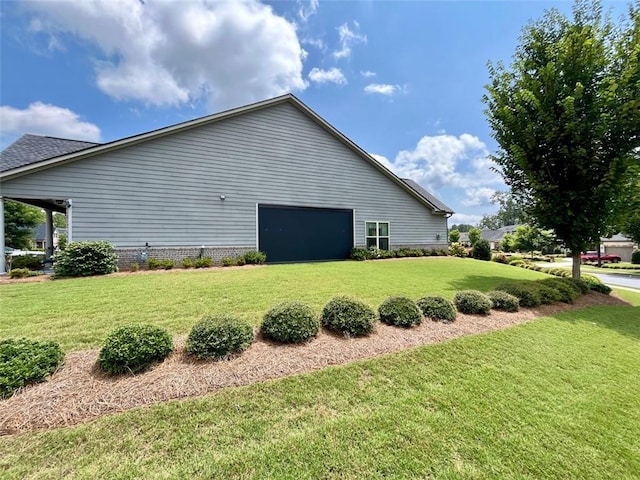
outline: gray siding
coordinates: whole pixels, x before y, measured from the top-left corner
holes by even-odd
[[[73,199],[73,240],[107,240],[119,247],[141,247],[147,242],[153,246],[256,246],[256,203],[355,209],[356,244],[365,244],[365,220],[390,221],[391,245],[446,244],[446,218],[432,214],[431,210],[291,104],[283,103],[213,123],[9,180],[1,184],[2,195],[7,197]]]

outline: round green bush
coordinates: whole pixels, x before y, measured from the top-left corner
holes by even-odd
[[[561,297],[560,301],[570,304],[573,304],[576,299],[581,295],[581,291],[579,287],[570,280],[566,278],[549,278],[539,281],[539,283],[553,287],[558,291]]]
[[[254,334],[252,326],[247,322],[229,315],[218,315],[216,316],[206,316],[194,325],[187,338],[185,351],[189,354],[199,359],[217,359],[224,358],[232,354],[240,353],[248,348],[254,340]]]
[[[609,286],[605,284],[598,278],[591,275],[582,275],[581,279],[588,285],[590,290],[605,294],[605,295],[609,295],[612,290]]]
[[[485,261],[491,261],[491,250],[490,243],[484,239],[480,239],[474,244],[473,249],[472,258]]]
[[[509,265],[514,266],[518,266],[525,265],[525,264],[524,260],[521,260],[517,259],[515,260],[511,260],[509,263]]]
[[[532,282],[531,284],[532,288],[536,289],[540,297],[541,303],[542,305],[558,303],[562,301],[562,295],[556,288],[552,286],[546,285],[540,282]]]
[[[319,320],[308,305],[298,302],[281,303],[275,306],[265,314],[261,327],[261,331],[263,336],[268,339],[283,343],[302,343],[307,341],[318,334],[320,327]]]
[[[567,278],[566,279],[566,280],[571,282],[580,292],[580,294],[584,295],[588,293],[589,293],[590,289],[588,283],[581,279]]]
[[[492,308],[498,310],[502,310],[508,312],[515,312],[519,311],[519,300],[518,298],[503,291],[495,290],[487,293],[487,297],[488,296],[492,303]]]
[[[503,291],[518,298],[521,307],[536,307],[541,305],[541,301],[540,294],[537,289],[533,288],[528,284],[524,282],[520,282],[518,283],[515,282],[511,283],[507,283],[499,285],[494,289]]]
[[[322,310],[322,322],[324,326],[330,330],[339,332],[346,336],[365,336],[373,332],[376,320],[376,316],[373,310],[368,306],[362,302],[345,296],[338,296],[329,301]]]
[[[56,371],[64,359],[64,355],[58,344],[54,342],[41,342],[24,338],[19,339],[6,339],[0,341],[0,398],[10,397],[14,392],[28,384],[44,381],[46,377]]]
[[[466,314],[487,314],[491,311],[492,304],[491,300],[482,292],[475,290],[467,290],[463,291],[460,291],[455,294],[453,301],[459,312]]]
[[[151,325],[127,325],[119,328],[110,333],[107,337],[99,354],[98,363],[101,369],[110,374],[138,373],[146,370],[154,364],[163,360],[171,354],[174,348],[171,336],[165,329]]]
[[[456,317],[456,310],[454,305],[451,301],[439,296],[425,296],[418,300],[417,304],[423,313],[425,317],[429,318],[434,321],[441,321],[447,323],[455,321]]]
[[[390,297],[383,302],[379,307],[378,311],[380,319],[385,324],[409,328],[420,324],[422,320],[422,313],[415,303],[411,299],[404,297]]]
[[[631,263],[634,264],[640,264],[640,250],[634,250],[632,254]]]
[[[58,277],[78,277],[109,274],[117,271],[117,255],[116,257],[114,246],[108,242],[100,241],[85,241],[81,242],[72,242],[68,244],[66,248],[54,256],[54,274]]]

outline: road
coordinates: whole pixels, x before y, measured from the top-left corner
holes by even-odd
[[[640,291],[640,276],[626,274],[621,271],[618,273],[595,273],[591,271],[586,272],[582,272],[596,277],[609,286],[617,286],[636,290]],[[549,267],[549,266],[565,268],[572,268],[572,260],[560,260],[553,263],[539,263],[539,265]]]

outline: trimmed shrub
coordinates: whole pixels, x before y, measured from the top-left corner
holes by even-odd
[[[108,242],[96,241],[86,241],[84,242],[73,242],[68,244],[66,248],[55,256],[54,269],[55,276],[60,277],[78,277],[109,274],[117,271],[117,258],[113,245]]]
[[[39,273],[28,268],[14,268],[9,271],[8,275],[10,279],[19,278],[25,278],[39,275]]]
[[[581,278],[589,287],[590,291],[594,291],[608,295],[611,293],[612,289],[601,281],[600,279],[591,275],[582,275]]]
[[[351,250],[349,258],[353,260],[360,261],[368,260],[372,258],[369,250],[365,248],[357,247],[355,247],[351,249]]]
[[[520,260],[516,259],[517,260],[513,260],[509,261],[509,265],[514,266],[518,266],[525,265],[525,264],[524,260]]]
[[[518,298],[520,306],[525,307],[536,307],[541,305],[541,301],[540,294],[537,289],[533,288],[530,284],[523,282],[518,283],[514,282],[512,283],[507,283],[499,285],[494,289],[496,290],[503,291]]]
[[[374,311],[367,305],[357,300],[344,296],[337,296],[330,300],[324,307],[322,313],[322,324],[330,330],[339,332],[346,336],[365,336],[373,332],[375,324],[376,318]]]
[[[576,279],[569,277],[570,278],[566,278],[566,280],[571,282],[580,292],[583,295],[589,293],[590,289],[588,283],[581,279]]]
[[[245,260],[244,256],[237,256],[235,260],[236,265],[240,266],[244,266],[246,264],[246,260]]]
[[[298,302],[289,302],[277,305],[272,308],[265,315],[261,327],[261,333],[265,338],[279,342],[286,343],[302,343],[307,341],[318,334],[320,327],[319,320],[308,305]]]
[[[635,250],[632,252],[631,263],[635,265],[640,264],[640,250]]]
[[[199,359],[220,359],[242,352],[248,348],[254,340],[254,334],[252,326],[247,322],[229,315],[218,315],[216,316],[206,316],[194,325],[187,338],[185,351],[189,354]]]
[[[196,269],[201,268],[208,268],[213,266],[213,259],[210,257],[200,257],[196,259],[195,258],[194,265]]]
[[[451,301],[439,296],[425,296],[417,301],[417,305],[421,310],[425,317],[429,318],[434,321],[441,321],[447,323],[455,321],[456,315],[456,310],[454,305]]]
[[[486,261],[491,261],[491,250],[490,243],[484,239],[480,239],[475,243],[473,247],[473,251],[472,255],[474,259]]]
[[[101,369],[110,374],[138,373],[146,370],[154,364],[163,360],[172,353],[174,348],[171,336],[165,329],[151,325],[127,325],[119,328],[110,333],[107,337],[99,354],[98,363]]]
[[[532,282],[531,286],[537,290],[540,297],[541,304],[551,304],[561,302],[563,297],[561,293],[557,289],[552,286],[546,285],[539,282]]]
[[[492,303],[492,308],[498,310],[502,310],[508,312],[515,312],[519,311],[519,299],[516,297],[503,291],[495,290],[487,293],[487,297],[488,296]]]
[[[491,311],[492,304],[491,300],[482,292],[475,290],[464,290],[456,293],[453,301],[459,312],[466,314],[487,314]]]
[[[508,264],[509,260],[507,256],[503,253],[498,253],[494,255],[493,256],[491,260],[492,261],[498,263],[504,264]]]
[[[456,243],[452,243],[449,249],[448,253],[449,255],[463,258],[467,256],[467,252],[464,246],[459,243],[455,242]]]
[[[23,255],[11,257],[11,269],[23,269],[38,270],[42,270],[43,266],[44,259],[44,255],[32,256]]]
[[[150,258],[147,262],[148,269],[153,270],[163,269],[166,270],[172,269],[175,265],[175,261],[171,259],[158,259]]]
[[[244,254],[245,264],[264,264],[266,261],[266,253],[261,251],[257,251],[253,250],[248,252]]]
[[[406,297],[390,297],[383,302],[379,307],[378,311],[380,319],[384,324],[409,328],[420,324],[422,320],[422,313],[415,303],[410,299]]]
[[[130,267],[130,271],[133,272],[137,272],[140,268],[139,263],[135,262],[133,262]]]
[[[235,259],[230,257],[225,257],[221,258],[221,264],[223,267],[234,266],[236,263]]]
[[[17,390],[29,384],[41,382],[48,376],[56,371],[64,359],[64,355],[58,344],[54,342],[41,342],[22,338],[0,340],[0,398],[5,398],[10,396]]]
[[[581,289],[568,279],[564,278],[548,278],[537,282],[551,287],[558,291],[561,297],[560,300],[565,303],[572,304],[581,294]]]
[[[181,262],[183,268],[188,269],[194,268],[195,264],[194,260],[190,258],[183,258]]]

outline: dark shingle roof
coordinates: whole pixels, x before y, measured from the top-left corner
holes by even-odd
[[[436,208],[436,209],[445,213],[454,213],[452,209],[442,202],[429,192],[414,181],[410,179],[402,178],[401,180],[408,186]]]
[[[52,158],[93,147],[100,144],[90,142],[27,134],[21,137],[16,141],[0,153],[0,171],[6,171]]]

